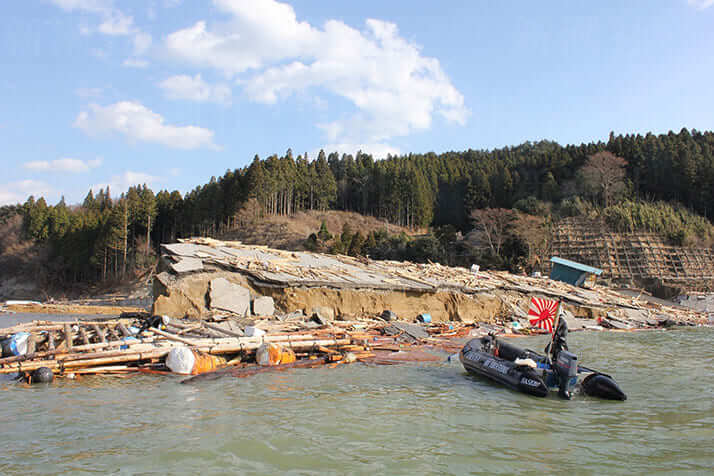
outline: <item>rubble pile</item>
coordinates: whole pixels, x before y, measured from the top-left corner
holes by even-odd
[[[680,306],[670,306],[622,294],[598,284],[591,288],[578,287],[544,277],[528,277],[506,273],[444,266],[437,263],[419,264],[407,262],[383,261],[307,252],[291,252],[198,237],[163,246],[163,270],[155,280],[153,313],[200,319],[226,312],[239,316],[260,315],[271,310],[284,313],[297,312],[308,314],[316,307],[327,309],[335,316],[349,318],[378,314],[386,308],[409,320],[426,311],[437,322],[495,322],[507,320],[525,320],[530,298],[537,296],[561,301],[574,320],[575,327],[597,326],[617,328],[636,328],[707,323],[706,314]],[[273,309],[255,303],[271,297]],[[252,299],[252,307],[246,304]]]
[[[451,326],[440,324],[425,326],[402,323],[388,323],[378,317],[356,321],[334,321],[322,325],[317,312],[311,318],[270,319],[252,320],[232,317],[212,322],[170,319],[164,316],[146,316],[141,318],[67,322],[35,321],[0,330],[3,353],[0,363],[0,374],[18,374],[30,382],[38,369],[44,369],[55,376],[75,378],[87,374],[165,373],[201,374],[223,368],[217,375],[245,376],[276,368],[359,362],[390,363],[395,361],[442,360],[435,354],[423,354],[424,349],[455,351],[458,347],[450,339],[471,335],[475,326]],[[409,354],[410,347],[423,353]]]

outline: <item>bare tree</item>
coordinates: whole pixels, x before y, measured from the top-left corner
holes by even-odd
[[[512,226],[512,233],[522,239],[524,243],[528,246],[528,255],[526,258],[526,265],[529,271],[541,271],[542,263],[550,254],[552,244],[551,237],[551,228],[552,224],[550,218],[529,215],[519,213]]]
[[[580,172],[586,187],[596,191],[598,196],[602,199],[605,207],[609,206],[613,197],[621,193],[625,190],[625,182],[627,161],[623,158],[617,156],[607,151],[602,151],[590,156]]]
[[[512,223],[516,216],[512,210],[500,208],[488,208],[486,209],[479,209],[471,211],[471,218],[475,221],[476,229],[482,233],[488,243],[492,253],[497,256],[500,256],[501,248],[509,233]]]

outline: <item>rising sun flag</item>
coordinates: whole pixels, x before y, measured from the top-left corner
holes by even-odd
[[[528,314],[530,324],[535,327],[547,330],[551,334],[553,331],[554,320],[557,314],[559,304],[558,301],[539,298],[532,298],[530,304]]]

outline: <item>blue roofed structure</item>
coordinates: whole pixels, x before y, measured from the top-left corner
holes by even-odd
[[[556,257],[552,257],[550,261],[553,263],[552,269],[550,275],[551,279],[568,283],[577,286],[583,286],[586,282],[590,283],[594,283],[596,277],[602,274],[603,270],[579,263],[562,258]]]

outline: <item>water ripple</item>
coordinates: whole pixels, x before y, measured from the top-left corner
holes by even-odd
[[[624,334],[572,333],[569,343],[586,365],[608,370],[628,393],[627,402],[607,402],[579,395],[571,401],[527,397],[466,374],[460,364],[446,363],[376,367],[355,365],[258,375],[248,379],[226,379],[192,386],[178,385],[179,378],[140,376],[129,379],[89,377],[79,382],[61,381],[49,386],[25,386],[4,378],[0,382],[3,397],[0,466],[3,474],[231,474],[492,474],[573,472],[579,474],[673,472],[707,473],[714,462],[714,411],[714,351],[710,345],[714,331],[707,329]],[[543,346],[543,338],[528,338],[518,343],[535,349]]]

